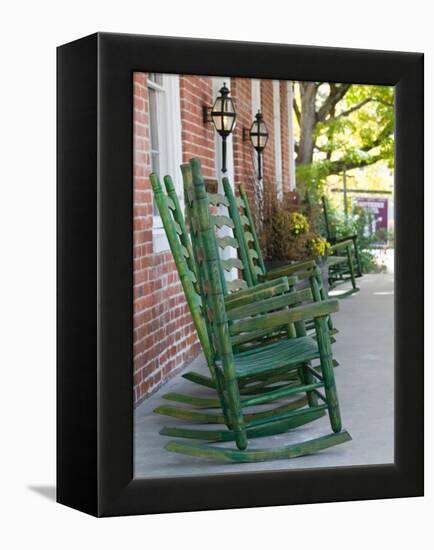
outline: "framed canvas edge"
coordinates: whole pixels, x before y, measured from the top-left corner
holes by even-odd
[[[98,505],[89,512],[99,516],[155,513],[352,500],[421,496],[423,492],[423,225],[416,226],[410,219],[423,220],[423,54],[245,43],[98,33],[97,38],[97,183],[97,230],[95,236],[98,252],[98,308],[96,319],[98,336],[95,345],[98,359],[95,371],[97,382],[93,405],[97,411],[96,434],[96,486],[92,486]],[[133,479],[132,434],[133,430],[132,387],[132,73],[138,70],[195,74],[220,74],[313,80],[350,81],[396,85],[397,95],[396,175],[397,209],[396,312],[395,464],[284,471],[159,479]],[[291,57],[291,75],[282,71],[282,58]],[[411,273],[412,293],[406,291],[405,282]],[[412,355],[403,343],[403,334],[407,343],[412,342]],[[252,64],[253,54],[259,55],[261,63]],[[190,56],[199,47],[205,55]],[[129,370],[117,368],[119,364],[130,365]],[[171,52],[175,45],[177,53],[175,62]],[[410,403],[406,398],[409,393],[414,396]],[[411,364],[413,370],[405,369],[405,364]],[[152,59],[152,66],[147,66],[147,59]]]
[[[97,35],[93,35],[57,49],[57,168],[57,302],[56,433],[56,498],[58,502],[93,515],[98,515],[97,384],[97,265],[97,132],[97,72],[98,66]]]

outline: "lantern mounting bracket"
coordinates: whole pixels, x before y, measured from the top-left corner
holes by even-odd
[[[208,123],[212,122],[211,113],[212,107],[204,104],[202,106],[202,115],[203,121],[204,123]]]

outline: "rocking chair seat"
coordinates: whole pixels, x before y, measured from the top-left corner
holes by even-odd
[[[239,378],[289,368],[296,368],[302,363],[319,358],[318,345],[310,336],[288,339],[267,345],[258,350],[245,352],[238,354],[234,357],[236,377]],[[216,364],[217,369],[222,369],[222,363],[219,360]]]

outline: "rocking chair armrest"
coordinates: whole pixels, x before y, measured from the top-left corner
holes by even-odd
[[[350,235],[343,237],[339,238],[335,238],[329,239],[329,240],[332,246],[333,245],[338,244],[345,241],[350,240],[352,240],[355,244],[358,238],[357,234],[352,234],[354,235]]]
[[[244,332],[248,332],[260,329],[269,329],[287,325],[294,322],[325,317],[338,311],[339,309],[339,303],[337,299],[331,299],[304,305],[290,309],[286,309],[279,311],[256,317],[240,320],[232,324],[229,328],[231,336]]]
[[[274,296],[283,294],[289,292],[290,285],[287,277],[282,277],[272,281],[268,281],[249,288],[238,291],[226,296],[225,299],[226,309],[229,311],[235,308],[254,302],[265,300]]]
[[[294,292],[291,292],[252,303],[240,306],[227,311],[227,318],[231,321],[243,319],[255,315],[272,312],[293,305],[312,300],[312,293],[310,288]]]
[[[297,272],[309,270],[314,268],[316,264],[314,260],[305,260],[307,261],[302,261],[276,268],[267,272],[265,276],[266,280],[272,280],[285,275],[297,275]]]
[[[297,272],[297,277],[299,281],[301,281],[305,279],[311,279],[314,275],[312,268]]]
[[[354,244],[354,241],[350,238],[346,238],[346,239],[339,242],[331,245],[330,247],[330,251],[337,251],[352,245]]]

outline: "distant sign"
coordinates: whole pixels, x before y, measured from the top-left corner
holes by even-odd
[[[382,237],[377,240],[378,244],[387,244],[388,212],[388,199],[380,197],[355,197],[353,200],[353,204],[362,207],[368,215],[366,217],[366,224],[364,229],[364,233],[367,238],[376,234]]]

